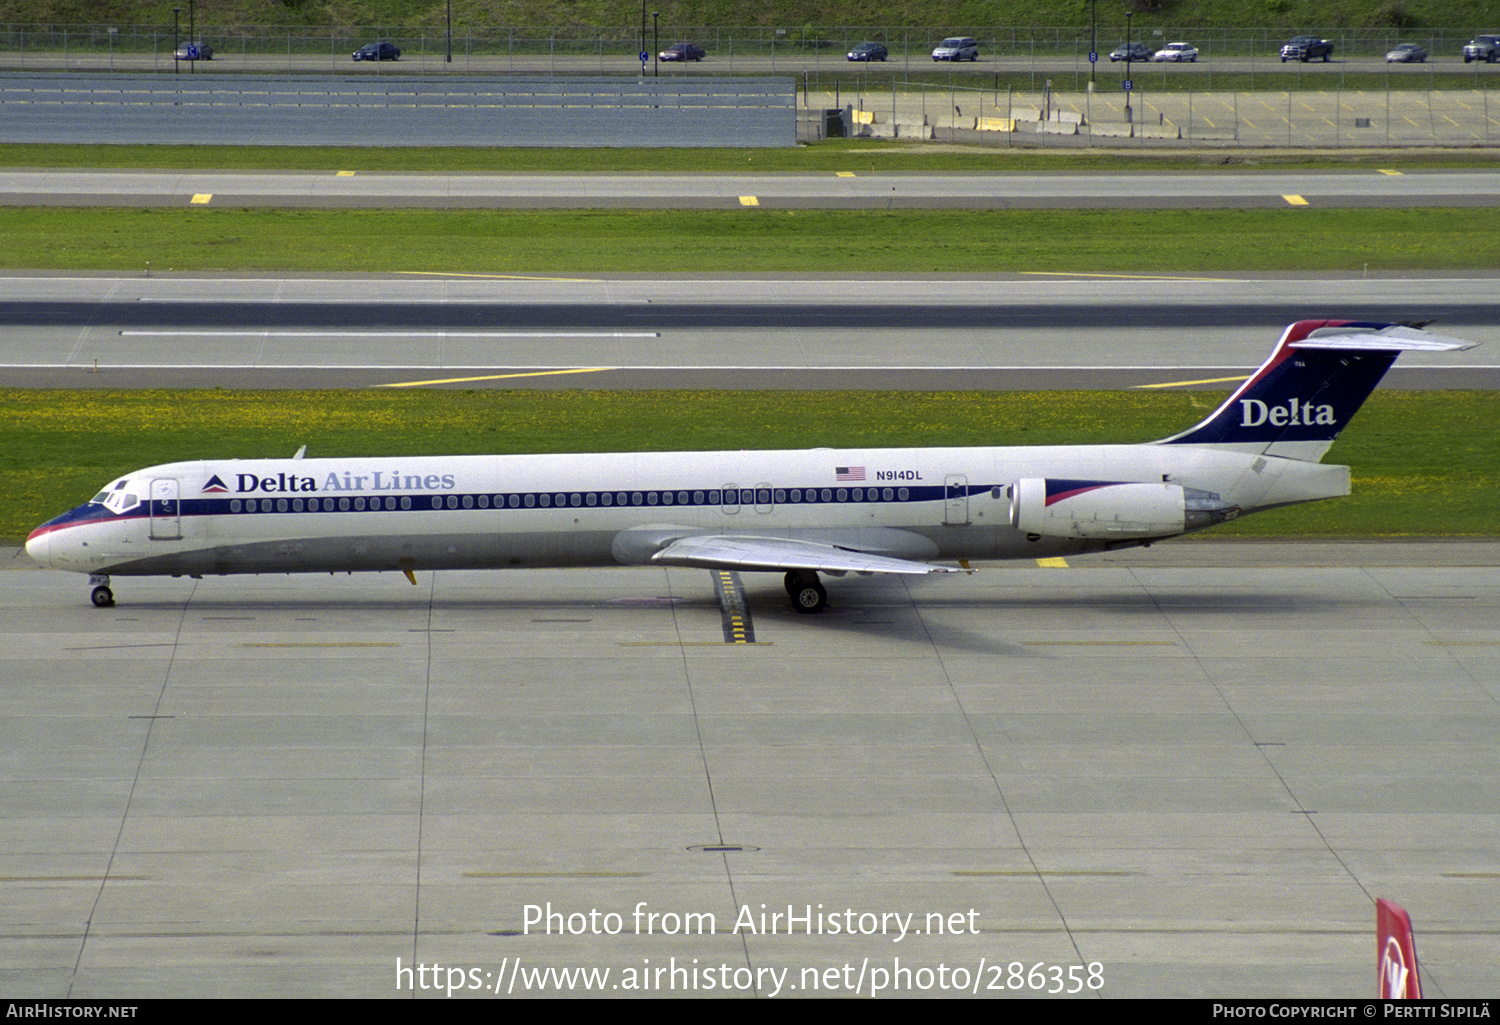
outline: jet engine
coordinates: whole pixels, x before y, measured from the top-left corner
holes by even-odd
[[[1237,517],[1240,510],[1213,492],[1166,483],[1120,482],[1042,478],[1028,478],[1015,481],[1007,490],[1010,503],[1010,520],[1015,529],[1040,536],[1094,539],[1116,539],[1165,537],[1203,528]]]

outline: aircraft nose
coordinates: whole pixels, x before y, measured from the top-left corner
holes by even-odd
[[[27,555],[43,567],[51,567],[51,532],[43,528],[38,528],[29,535],[25,546]]]

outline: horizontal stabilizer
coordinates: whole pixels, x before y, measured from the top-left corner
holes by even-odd
[[[1349,324],[1340,326],[1319,328],[1310,332],[1306,338],[1288,343],[1290,348],[1403,351],[1448,351],[1465,350],[1475,347],[1478,343],[1434,334],[1418,328],[1400,324],[1380,326]]]
[[[920,574],[957,572],[952,568],[848,550],[829,544],[785,538],[748,535],[699,535],[677,539],[650,557],[654,563],[716,569],[779,571],[801,570],[841,574],[851,572],[866,574],[871,573]]]

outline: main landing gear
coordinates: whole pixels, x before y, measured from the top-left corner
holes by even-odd
[[[91,599],[93,606],[101,608],[112,607],[115,603],[113,592],[109,586],[109,577],[105,575],[90,575],[90,583],[96,585],[91,592]]]
[[[794,570],[786,574],[784,581],[787,592],[798,612],[806,614],[816,613],[827,607],[827,592],[814,571]]]

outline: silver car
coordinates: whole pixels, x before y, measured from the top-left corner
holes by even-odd
[[[977,61],[979,56],[977,40],[970,37],[951,37],[943,40],[932,52],[931,56],[934,61],[948,61],[955,62],[964,60]]]
[[[1403,43],[1390,50],[1386,55],[1386,62],[1391,63],[1397,62],[1408,63],[1423,63],[1427,61],[1428,54],[1424,47],[1414,43]]]

